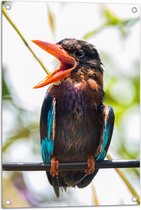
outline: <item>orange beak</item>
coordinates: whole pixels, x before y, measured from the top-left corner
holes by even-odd
[[[58,59],[60,63],[56,70],[47,76],[47,77],[34,87],[35,88],[39,88],[45,86],[49,84],[58,82],[70,76],[71,71],[75,69],[77,63],[75,59],[66,52],[61,46],[57,44],[53,44],[37,40],[32,40],[32,42],[33,42],[39,46],[39,47],[43,49],[47,52],[54,56]]]

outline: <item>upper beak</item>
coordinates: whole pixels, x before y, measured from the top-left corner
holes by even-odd
[[[76,62],[75,58],[74,58],[67,53],[61,46],[57,44],[53,44],[37,40],[32,40],[32,42],[33,42],[43,49],[47,52],[54,56],[58,59],[60,63],[56,70],[52,73],[48,75],[45,79],[35,86],[33,87],[35,88],[39,88],[52,83],[55,83],[64,79],[68,77],[73,69],[75,69],[77,63]]]

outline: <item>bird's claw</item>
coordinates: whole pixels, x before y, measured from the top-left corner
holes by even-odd
[[[52,157],[51,162],[50,174],[54,177],[57,176],[58,178],[59,173],[59,169],[58,171],[59,167],[59,161],[54,157]]]
[[[87,164],[88,167],[85,171],[85,173],[88,175],[92,174],[93,172],[94,174],[95,168],[95,161],[93,156],[91,154],[89,157],[88,155]]]

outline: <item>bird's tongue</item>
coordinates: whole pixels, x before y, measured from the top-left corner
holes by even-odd
[[[58,82],[66,78],[70,75],[70,73],[76,66],[76,60],[65,51],[61,46],[57,44],[53,44],[37,40],[34,40],[32,41],[47,52],[54,56],[59,60],[60,64],[56,70],[50,74],[43,80],[34,87],[35,88],[39,88],[49,84]]]

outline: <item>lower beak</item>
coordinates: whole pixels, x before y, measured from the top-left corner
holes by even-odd
[[[35,88],[39,88],[45,86],[49,84],[58,82],[70,76],[71,71],[75,69],[76,65],[76,60],[65,51],[61,46],[57,44],[53,44],[37,40],[32,40],[32,42],[33,42],[39,46],[39,47],[43,49],[47,52],[54,56],[58,59],[60,63],[56,70],[47,76],[45,79],[35,86],[33,87]]]

